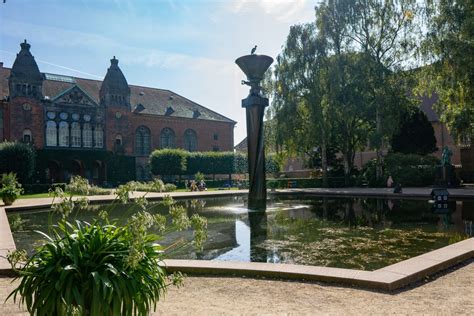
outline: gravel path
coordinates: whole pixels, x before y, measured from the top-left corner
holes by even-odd
[[[384,293],[354,288],[322,284],[245,278],[207,277],[186,277],[185,286],[179,289],[171,288],[166,297],[159,305],[157,312],[152,315],[192,315],[241,314],[268,315],[341,314],[408,314],[412,315],[423,314],[466,314],[472,314],[474,310],[474,262],[472,261],[449,273],[438,276],[434,279],[393,294]],[[13,302],[9,301],[0,306],[0,315],[26,315]],[[0,305],[6,297],[13,287],[10,278],[0,278]]]

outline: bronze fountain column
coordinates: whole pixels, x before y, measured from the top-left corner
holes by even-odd
[[[249,182],[248,208],[251,210],[266,210],[266,189],[265,166],[264,140],[263,129],[263,119],[265,107],[269,105],[269,101],[261,92],[261,88],[260,83],[264,76],[264,74],[274,60],[270,57],[265,55],[254,55],[256,47],[252,50],[252,54],[243,56],[237,59],[236,63],[247,76],[247,81],[242,81],[242,84],[250,85],[250,92],[246,99],[242,99],[242,107],[246,108],[247,132]]]

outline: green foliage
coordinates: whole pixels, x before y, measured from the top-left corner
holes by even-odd
[[[203,181],[204,179],[204,174],[200,172],[197,172],[194,177],[195,181],[198,182]]]
[[[474,61],[472,57],[474,53],[473,29],[474,21],[474,6],[471,0],[459,0],[455,1],[443,0],[427,1],[427,25],[426,32],[421,50],[424,65],[428,65],[419,72],[418,91],[419,95],[434,93],[439,97],[436,105],[436,109],[442,121],[447,124],[450,131],[458,141],[466,141],[474,137]]]
[[[127,183],[134,188],[134,190],[138,191],[151,192],[164,192],[165,190],[165,185],[162,180],[158,179],[156,179],[147,182],[131,181]]]
[[[168,184],[165,184],[164,188],[164,192],[171,192],[176,191],[177,187],[176,185],[170,183],[166,183]]]
[[[150,163],[152,167],[152,172],[156,175],[190,175],[199,173],[204,175],[209,174],[231,174],[235,173],[240,174],[248,172],[248,167],[247,156],[241,153],[225,152],[189,152],[181,150],[174,150],[167,149],[163,150],[155,150],[150,157]],[[266,168],[268,173],[277,173],[281,168],[282,161],[280,156],[270,154],[266,159]]]
[[[362,170],[360,176],[362,180],[360,181],[367,181],[368,185],[372,187],[382,187],[386,186],[386,182],[389,175],[391,175],[395,183],[399,183],[403,186],[412,186],[417,187],[426,186],[434,184],[436,175],[436,171],[440,163],[436,157],[428,155],[423,156],[412,154],[391,153],[385,157],[385,161],[383,167],[383,175],[381,180],[377,180],[375,172],[376,164],[374,160],[368,162]]]
[[[186,170],[186,159],[189,152],[179,149],[162,149],[162,150],[154,150],[150,156],[150,160],[151,172],[156,175],[180,175],[185,174]]]
[[[23,192],[22,186],[18,181],[15,173],[10,172],[12,173],[2,174],[2,177],[0,181],[0,197],[2,198],[6,205],[11,205]]]
[[[78,175],[71,177],[69,184],[66,185],[65,190],[72,194],[88,196],[89,195],[106,195],[111,194],[111,191],[106,189],[101,188],[94,185],[90,185],[88,180]]]
[[[179,285],[182,279],[182,274],[168,276],[162,262],[168,248],[164,249],[158,243],[160,236],[147,233],[150,226],[156,226],[159,232],[164,234],[172,230],[185,229],[191,226],[194,230],[194,243],[199,249],[207,237],[207,221],[195,214],[189,219],[183,209],[174,203],[171,197],[166,197],[163,203],[169,207],[172,220],[171,226],[167,224],[166,217],[160,214],[152,215],[145,210],[146,202],[144,198],[137,199],[133,205],[134,213],[125,225],[119,226],[113,222],[109,222],[107,212],[114,204],[98,212],[98,217],[90,223],[79,221],[71,222],[66,219],[73,209],[78,208],[82,210],[87,206],[87,200],[78,200],[66,195],[59,187],[52,193],[56,198],[52,208],[63,215],[57,225],[50,225],[49,234],[41,233],[45,239],[45,243],[37,248],[35,253],[28,259],[25,251],[19,251],[8,254],[8,258],[13,267],[19,274],[20,282],[18,286],[8,297],[25,305],[29,313],[37,315],[147,315],[156,308],[156,304],[170,285]],[[115,202],[127,202],[133,184],[120,186]]]
[[[16,174],[20,183],[27,183],[32,175],[35,168],[35,150],[31,145],[23,143],[4,142],[0,144],[0,174],[12,172]]]
[[[405,154],[412,154],[425,155],[430,154],[437,150],[436,143],[436,139],[434,133],[434,129],[424,113],[418,109],[417,109],[403,113],[400,125],[400,130],[392,137],[391,147],[393,151]]]
[[[282,163],[280,159],[281,157],[280,155],[274,154],[267,154],[265,158],[265,163],[266,173],[277,174],[282,169],[281,166]]]
[[[25,222],[22,218],[20,214],[14,214],[8,217],[8,218],[11,231],[14,232],[22,231],[23,229],[23,225]]]

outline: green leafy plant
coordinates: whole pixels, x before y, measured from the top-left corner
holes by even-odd
[[[22,218],[20,214],[14,214],[8,217],[10,228],[12,232],[17,232],[23,230],[23,225],[25,222]]]
[[[98,187],[94,185],[89,184],[88,180],[82,177],[77,175],[78,176],[72,176],[70,180],[69,184],[66,185],[66,191],[72,194],[81,195],[107,195],[111,193],[109,190],[103,189]]]
[[[165,184],[164,188],[164,192],[171,192],[176,191],[177,188],[176,185],[170,183],[166,183],[168,184]]]
[[[199,183],[200,181],[204,181],[205,178],[203,173],[201,172],[197,172],[194,177],[195,177],[195,181]]]
[[[120,226],[115,222],[109,222],[108,213],[117,202],[130,202],[130,192],[135,189],[131,183],[117,188],[115,202],[99,211],[97,218],[90,223],[82,221],[68,221],[72,210],[87,208],[88,199],[77,199],[67,195],[58,187],[52,193],[54,197],[53,210],[62,214],[57,225],[52,225],[48,234],[41,233],[46,241],[30,258],[26,258],[26,253],[21,251],[10,253],[8,259],[21,280],[18,286],[8,297],[25,305],[30,314],[40,315],[147,315],[151,310],[155,310],[157,302],[171,285],[180,285],[183,278],[182,274],[167,275],[162,260],[172,246],[165,248],[156,243],[162,238],[158,235],[147,233],[150,227],[155,226],[160,234],[164,234],[171,230],[194,229],[194,244],[200,248],[207,237],[207,220],[197,215],[188,218],[185,210],[174,202],[170,196],[164,198],[163,204],[169,207],[169,212],[172,218],[171,224],[167,224],[167,218],[160,214],[153,215],[146,211],[147,202],[145,197],[137,198],[130,207],[134,212],[125,225]],[[174,246],[184,242],[179,240]]]
[[[11,172],[12,173],[3,174],[0,182],[1,186],[0,191],[0,196],[5,204],[6,205],[11,205],[23,192],[22,186],[17,180],[16,174]]]

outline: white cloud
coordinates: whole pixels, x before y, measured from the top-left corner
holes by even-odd
[[[308,10],[308,0],[263,0],[259,1],[253,0],[234,0],[231,6],[229,7],[232,12],[236,13],[247,12],[253,10],[261,10],[263,14],[269,15],[281,22],[288,23],[296,21],[307,20],[311,19],[314,14],[312,10]]]

